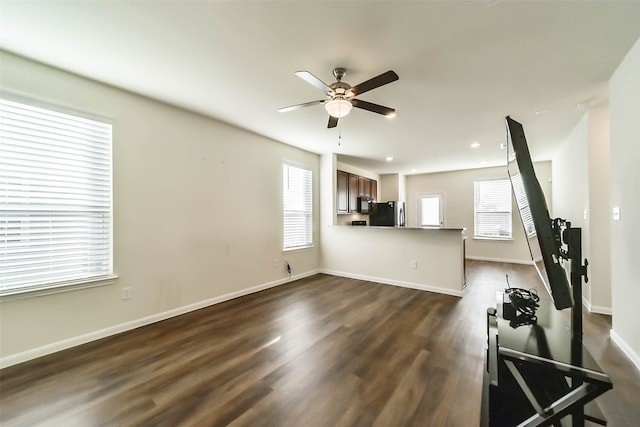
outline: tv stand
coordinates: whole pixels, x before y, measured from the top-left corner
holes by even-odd
[[[496,307],[487,309],[487,330],[488,344],[484,377],[481,425],[489,427],[508,426],[562,426],[583,427],[586,420],[606,426],[606,421],[592,400],[612,388],[611,381],[584,347],[582,341],[582,277],[586,278],[587,261],[582,265],[581,238],[581,228],[571,228],[571,224],[563,220],[554,220],[554,230],[559,241],[563,241],[567,249],[560,251],[562,257],[571,261],[571,283],[574,302],[571,312],[570,324],[565,316],[546,300],[541,301],[534,322],[518,322],[510,303],[505,302],[503,291],[497,293]]]

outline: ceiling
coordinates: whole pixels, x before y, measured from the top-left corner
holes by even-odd
[[[339,160],[379,173],[419,173],[503,165],[506,114],[523,123],[534,159],[548,160],[590,105],[606,100],[607,80],[640,35],[640,1],[298,1],[0,1],[0,47],[11,52],[236,125],[261,135],[317,153],[337,152]],[[335,127],[327,130],[328,117],[321,105],[280,114],[277,108],[323,98],[321,91],[294,75],[294,71],[307,70],[329,84],[333,82],[332,70],[337,66],[348,68],[344,82],[354,85],[392,68],[401,79],[357,97],[361,99],[398,109],[395,120],[356,108]],[[469,148],[474,141],[481,146]]]

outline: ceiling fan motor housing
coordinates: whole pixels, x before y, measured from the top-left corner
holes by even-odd
[[[346,68],[340,67],[338,67],[333,70],[333,74],[337,81],[339,82],[346,74]]]

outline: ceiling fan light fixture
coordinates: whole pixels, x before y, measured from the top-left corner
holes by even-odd
[[[341,97],[337,97],[325,103],[325,108],[328,114],[333,117],[340,118],[346,116],[351,110],[353,106],[349,101]]]

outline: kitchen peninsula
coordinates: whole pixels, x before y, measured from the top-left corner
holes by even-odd
[[[385,227],[334,225],[323,230],[323,245],[330,245],[329,249],[324,252],[325,271],[330,274],[452,295],[461,297],[465,281],[464,266],[464,228]]]

